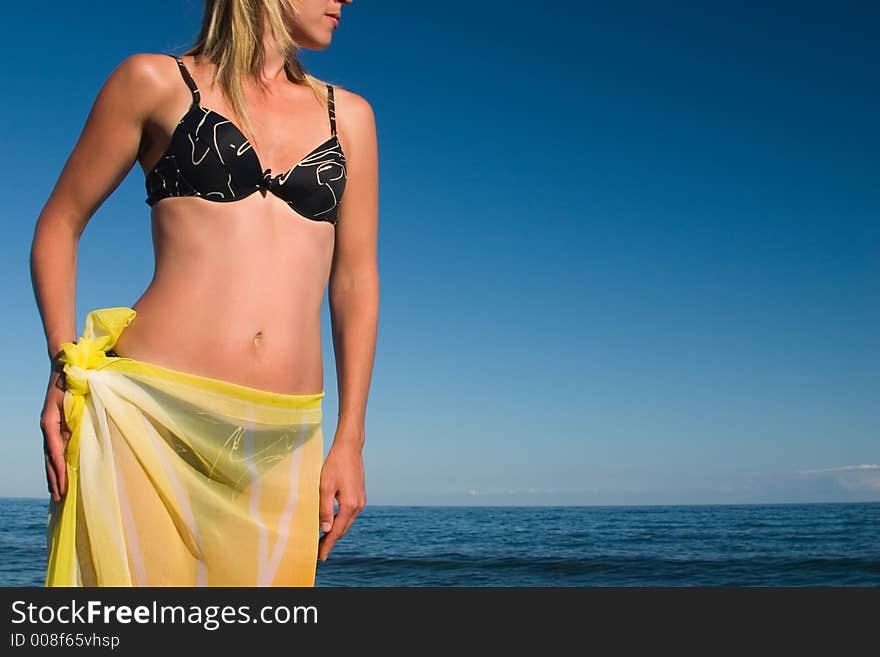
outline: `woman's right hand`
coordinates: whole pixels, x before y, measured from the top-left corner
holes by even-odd
[[[53,371],[50,377],[44,405],[41,414],[40,425],[43,436],[47,484],[53,501],[60,502],[67,491],[67,472],[65,454],[70,437],[70,433],[65,421],[63,403],[66,386],[63,371]]]

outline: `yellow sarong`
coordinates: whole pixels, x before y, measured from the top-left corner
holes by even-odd
[[[65,419],[72,434],[66,452],[69,490],[59,503],[50,500],[47,534],[48,552],[46,586],[313,586],[317,562],[319,504],[318,491],[322,461],[321,402],[325,392],[306,395],[278,394],[107,354],[137,312],[130,307],[112,307],[89,312],[81,339],[62,345],[67,386],[64,398]]]

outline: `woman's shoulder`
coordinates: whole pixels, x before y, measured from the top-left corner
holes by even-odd
[[[349,88],[330,83],[333,88],[334,94],[334,100],[337,104],[340,103],[344,104],[356,111],[368,111],[371,107],[369,101],[362,95],[353,91]]]
[[[371,104],[364,96],[349,89],[338,88],[334,85],[334,93],[335,116],[345,152],[350,155],[357,153],[368,153],[376,150],[377,132],[375,115]]]
[[[115,84],[127,87],[131,92],[154,98],[171,88],[174,82],[174,74],[177,66],[172,56],[167,54],[142,52],[128,55],[115,66],[108,79],[113,80]]]
[[[337,119],[351,126],[371,127],[375,120],[372,105],[364,96],[349,89],[333,85],[334,102]]]

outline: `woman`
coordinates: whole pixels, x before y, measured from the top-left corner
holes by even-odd
[[[362,454],[366,403],[374,358],[379,296],[376,252],[378,202],[376,129],[371,105],[357,94],[323,83],[304,71],[296,56],[300,48],[327,49],[348,0],[207,0],[199,41],[182,56],[137,53],[121,63],[103,84],[81,135],[37,222],[31,258],[34,287],[53,365],[41,419],[50,493],[48,585],[313,585],[317,559],[324,560],[366,503]],[[154,239],[156,273],[135,305],[96,309],[88,315],[83,335],[75,341],[75,277],[78,239],[92,215],[138,161],[144,171]],[[331,448],[322,466],[321,404],[323,389],[320,307],[328,285],[339,386],[339,419]]]

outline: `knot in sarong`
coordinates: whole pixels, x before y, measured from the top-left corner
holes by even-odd
[[[61,345],[62,353],[58,360],[64,364],[66,388],[73,396],[85,396],[89,391],[87,372],[99,368],[111,359],[105,352],[113,347],[124,329],[135,317],[136,311],[127,307],[116,307],[95,310],[89,313],[82,337],[75,342],[66,342]]]
[[[71,394],[85,396],[89,391],[87,375],[87,370],[100,368],[109,358],[104,351],[110,348],[107,344],[107,335],[99,338],[90,338],[81,339],[74,343],[65,343],[61,345],[63,353],[59,360],[65,364],[64,368],[66,387]]]
[[[113,347],[124,329],[136,317],[136,310],[126,307],[114,307],[95,310],[88,314],[84,331],[80,339],[75,342],[66,342],[61,345],[62,353],[58,360],[64,363],[66,391],[64,403],[65,418],[71,433],[72,448],[68,447],[68,463],[74,462],[78,448],[78,431],[84,409],[86,396],[90,390],[88,376],[89,371],[95,370],[111,360],[105,352]]]

